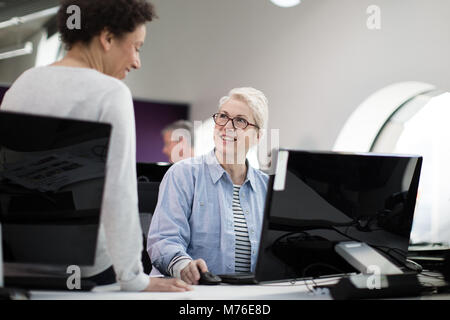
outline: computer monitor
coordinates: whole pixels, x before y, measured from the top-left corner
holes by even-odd
[[[263,226],[255,275],[257,281],[271,281],[352,273],[357,271],[335,252],[335,245],[340,242],[349,240],[367,243],[397,265],[401,265],[406,258],[416,199],[422,160],[420,156],[395,155],[391,154],[316,152],[285,150],[279,150],[276,174],[270,177],[266,201]]]
[[[65,272],[69,265],[85,266],[94,264],[105,178],[105,167],[112,125],[95,122],[72,120],[50,117],[0,111],[0,220],[2,232],[2,243],[5,276],[19,272],[41,273]]]
[[[144,271],[149,274],[152,269],[152,265],[146,249],[147,245],[147,237],[153,214],[157,205],[160,184],[166,172],[171,166],[171,164],[163,162],[153,163],[138,162],[136,166],[137,171],[138,191],[138,204],[141,227],[143,232],[143,246],[142,259]]]
[[[147,163],[149,162],[137,162],[136,166],[137,176],[139,182],[160,182],[171,165],[171,163],[163,162]]]
[[[168,163],[146,163],[138,162],[137,165],[138,194],[139,204],[139,213],[148,213],[153,214],[157,204],[159,188],[161,182],[165,174],[172,164]]]

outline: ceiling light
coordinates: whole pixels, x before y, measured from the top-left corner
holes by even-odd
[[[6,49],[2,51],[0,51],[0,60],[16,57],[25,55],[33,53],[33,43],[31,42],[26,42],[23,46],[19,46]]]
[[[277,5],[277,6],[286,8],[295,6],[301,3],[301,0],[270,0],[273,4]]]

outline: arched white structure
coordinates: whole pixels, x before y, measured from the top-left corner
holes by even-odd
[[[435,90],[434,86],[426,83],[416,82],[406,82],[391,85],[375,93],[368,98],[354,111],[343,127],[335,143],[334,148],[335,151],[369,152],[373,143],[384,125],[394,112],[407,102],[421,94]]]
[[[412,242],[450,242],[450,168],[448,164],[450,160],[450,128],[448,124],[450,120],[450,93],[438,91],[433,85],[417,82],[405,82],[389,86],[373,94],[358,107],[346,122],[337,139],[333,149],[337,151],[418,154],[424,156],[413,227],[411,235]]]

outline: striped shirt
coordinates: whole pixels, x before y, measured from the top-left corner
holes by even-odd
[[[241,186],[237,185],[233,185],[233,205],[232,207],[234,220],[235,242],[235,272],[250,272],[251,264],[251,243],[249,238],[248,229],[245,217],[240,203],[239,194],[240,188]]]

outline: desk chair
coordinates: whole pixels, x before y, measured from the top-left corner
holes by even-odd
[[[150,274],[152,267],[151,261],[149,257],[146,249],[147,245],[147,240],[148,232],[150,225],[153,213],[156,207],[160,182],[144,182],[138,181],[138,198],[139,212],[141,225],[143,232],[143,242],[142,261],[145,273]]]

